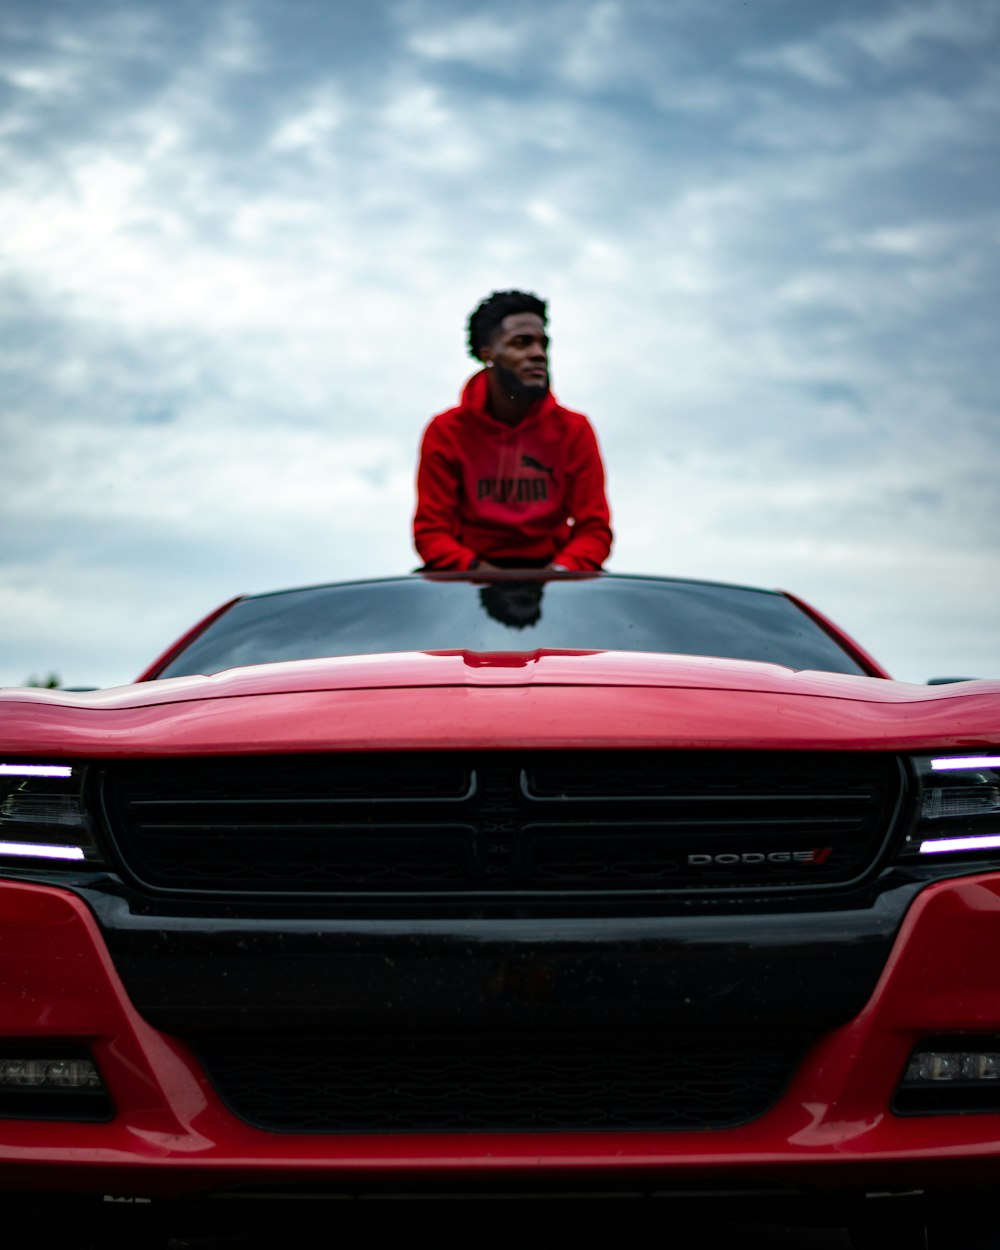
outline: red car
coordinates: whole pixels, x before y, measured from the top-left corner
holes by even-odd
[[[600,1193],[648,1213],[679,1194],[811,1200],[813,1212],[837,1205],[859,1245],[971,1245],[955,1214],[975,1211],[1000,1172],[1000,682],[902,685],[821,614],[783,593],[692,581],[511,571],[490,576],[433,574],[241,597],[187,634],[131,686],[85,693],[5,690],[0,723],[0,1204],[6,1218],[61,1212],[89,1235],[107,1212],[148,1248],[155,1228],[295,1199],[333,1223],[377,1195],[441,1195]]]

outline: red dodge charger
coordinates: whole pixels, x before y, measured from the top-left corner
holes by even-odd
[[[189,1213],[306,1209],[346,1228],[365,1201],[404,1195],[426,1213],[444,1194],[493,1223],[511,1195],[594,1195],[669,1222],[683,1195],[840,1204],[858,1245],[970,1245],[968,1221],[1000,1175],[1000,682],[899,684],[829,620],[788,594],[686,580],[513,571],[492,575],[425,574],[240,597],[188,633],[131,686],[83,693],[11,689],[0,695],[0,1203],[6,1218],[68,1218],[80,1241],[107,1226],[147,1247]]]

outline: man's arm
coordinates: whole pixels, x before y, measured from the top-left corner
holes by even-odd
[[[417,477],[417,502],[413,525],[414,544],[426,567],[444,570],[466,570],[476,562],[476,554],[457,539],[459,527],[460,466],[451,454],[433,421],[425,432],[421,448]]]
[[[569,541],[554,557],[553,563],[572,571],[599,570],[610,553],[612,542],[609,507],[606,499],[603,464],[595,435],[588,422],[582,425],[576,438],[569,467],[570,492],[566,507],[574,522]]]

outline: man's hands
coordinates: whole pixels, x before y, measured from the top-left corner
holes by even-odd
[[[468,566],[468,572],[480,572],[489,573],[503,571],[510,571],[510,566],[498,566],[485,559],[478,558]],[[552,562],[545,566],[545,570],[564,572],[570,571],[566,566],[557,562]],[[528,567],[539,567],[530,565]]]

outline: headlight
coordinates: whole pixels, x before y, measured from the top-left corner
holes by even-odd
[[[906,842],[904,853],[907,859],[938,857],[967,859],[1000,850],[1000,751],[948,756],[923,756],[914,760],[919,785],[917,821]]]
[[[81,801],[80,788],[80,769],[61,763],[0,763],[0,865],[30,867],[63,865],[67,868],[88,868],[102,863],[93,835],[91,821]]]

